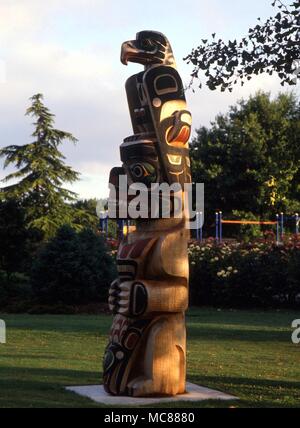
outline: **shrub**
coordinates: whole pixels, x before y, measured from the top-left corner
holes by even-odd
[[[8,276],[0,271],[0,307],[1,309],[5,308],[12,303],[15,304],[16,302],[22,304],[31,300],[33,296],[31,287],[29,282],[29,278],[23,274],[13,273]]]
[[[279,246],[269,242],[260,242],[249,244],[242,244],[238,243],[218,245],[211,243],[199,246],[192,244],[189,250],[191,270],[190,285],[191,305],[198,305],[227,306],[234,307],[300,307],[300,241],[291,241]]]
[[[31,281],[34,292],[40,303],[45,304],[84,304],[92,302],[101,302],[107,298],[107,290],[110,283],[115,275],[115,265],[105,246],[103,239],[90,230],[85,230],[77,234],[70,226],[64,226],[59,230],[54,238],[42,248],[33,264],[31,275]]]
[[[27,234],[24,211],[16,201],[12,200],[0,201],[0,269],[6,272],[8,280],[12,274],[21,270],[26,257],[27,241]]]

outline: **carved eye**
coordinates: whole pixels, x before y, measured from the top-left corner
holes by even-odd
[[[146,163],[142,163],[132,164],[130,168],[133,180],[136,180],[142,182],[146,184],[155,183],[157,179],[157,175],[156,168],[152,165],[150,163],[144,162]]]
[[[134,176],[138,179],[143,177],[144,175],[144,171],[141,165],[136,165],[132,168],[132,172]]]

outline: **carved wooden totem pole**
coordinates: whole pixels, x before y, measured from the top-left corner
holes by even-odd
[[[163,218],[161,206],[157,218],[136,219],[136,225],[122,241],[119,248],[117,261],[119,276],[110,287],[109,304],[114,316],[109,342],[104,357],[104,385],[107,392],[114,395],[124,395],[137,397],[160,396],[172,396],[184,393],[186,386],[186,339],[185,312],[188,306],[188,267],[187,244],[189,237],[189,232],[186,226],[188,216],[186,207],[182,204],[182,216],[174,216],[176,193],[170,193],[169,200],[171,207],[171,218]],[[176,69],[176,65],[170,44],[165,36],[158,32],[144,31],[138,33],[136,39],[122,44],[121,63],[135,62],[144,65],[144,71],[129,78],[126,84],[126,88],[134,135],[126,138],[121,146],[121,159],[124,166],[111,170],[110,184],[118,186],[119,176],[126,175],[128,179],[128,184],[139,183],[146,185],[150,196],[150,191],[153,186],[163,183],[183,185],[191,182],[189,151],[188,143],[191,130],[191,115],[186,109],[186,102],[182,81]],[[184,199],[183,192],[178,198]],[[159,197],[162,204],[163,196]]]

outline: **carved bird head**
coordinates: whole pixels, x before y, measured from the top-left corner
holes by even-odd
[[[176,67],[175,61],[171,46],[167,38],[162,33],[153,31],[143,31],[138,33],[135,40],[125,42],[122,46],[121,55],[121,62],[126,65],[130,62],[138,63],[147,66],[158,64]]]

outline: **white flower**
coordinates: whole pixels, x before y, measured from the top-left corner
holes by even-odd
[[[223,270],[217,273],[218,278],[219,277],[221,277],[225,278],[226,276],[226,272]]]

